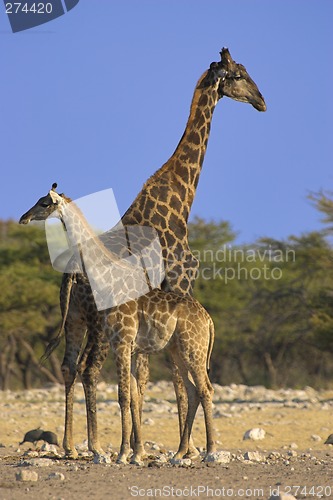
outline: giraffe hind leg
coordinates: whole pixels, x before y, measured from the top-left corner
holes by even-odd
[[[184,380],[179,371],[179,369],[176,363],[172,363],[172,378],[176,396],[178,411],[179,427],[180,439],[182,438],[186,421],[187,414],[188,410],[188,401],[187,390],[185,385]],[[198,450],[195,446],[191,434],[189,437],[188,448],[185,455],[189,458],[194,459],[200,455]]]
[[[186,444],[191,434],[194,419],[199,402],[201,402],[204,413],[206,433],[206,458],[215,451],[215,445],[212,415],[212,406],[213,388],[210,382],[207,371],[207,352],[209,349],[207,343],[207,350],[203,348],[199,355],[193,351],[195,343],[184,343],[183,343],[180,338],[173,350],[173,356],[175,361],[178,366],[186,387],[188,399],[188,408],[186,420],[180,446],[175,458],[180,458]],[[189,379],[188,371],[192,378],[193,382]]]
[[[185,387],[187,397],[186,398],[187,409],[183,408],[183,415],[179,417],[180,426],[182,426],[180,436],[180,442],[178,450],[173,459],[174,460],[189,456],[189,444],[191,436],[191,432],[194,419],[199,402],[199,398],[195,387],[193,383],[189,378],[188,370],[184,361],[175,348],[171,350],[172,357],[174,362],[177,367],[178,377],[182,379],[182,387]]]
[[[203,408],[205,421],[206,435],[206,452],[205,461],[216,449],[215,444],[213,424],[212,409],[212,399],[214,391],[209,379],[206,369],[199,371],[192,367],[191,374],[196,386],[198,395],[200,399],[201,404]]]

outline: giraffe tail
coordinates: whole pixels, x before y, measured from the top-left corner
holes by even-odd
[[[52,353],[58,346],[60,342],[62,337],[63,337],[63,333],[60,329],[56,337],[50,341],[45,350],[44,354],[41,356],[40,361],[41,364],[44,364],[49,357]]]
[[[210,362],[213,346],[214,345],[215,331],[213,320],[212,320],[210,316],[209,321],[209,335],[210,333],[208,349],[207,354],[207,373],[209,373],[210,369]]]
[[[67,318],[69,308],[72,286],[75,281],[75,274],[73,273],[68,275],[68,279],[66,283],[65,290],[65,302],[64,307],[62,313],[62,322],[56,337],[50,341],[46,347],[45,351],[40,360],[41,365],[46,362],[46,361],[52,353],[58,346],[65,334],[65,325]]]

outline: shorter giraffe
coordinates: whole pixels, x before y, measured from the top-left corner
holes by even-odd
[[[97,454],[102,452],[97,439],[96,394],[96,381],[104,359],[100,355],[100,348],[109,342],[115,354],[119,387],[119,398],[122,420],[122,442],[118,461],[122,463],[126,462],[130,449],[130,411],[131,409],[134,433],[134,448],[133,463],[140,463],[143,451],[141,432],[137,382],[134,374],[131,375],[131,358],[134,353],[151,354],[167,347],[184,381],[188,399],[187,415],[176,459],[187,453],[193,421],[200,401],[204,409],[207,440],[207,454],[214,452],[214,445],[212,421],[212,389],[207,372],[214,339],[214,329],[212,320],[205,309],[192,297],[156,289],[140,297],[104,311],[95,310],[94,321],[86,322],[88,333],[88,342],[80,364],[80,369],[86,397],[89,448]],[[82,270],[94,263],[99,272],[104,270],[99,261],[106,263],[115,260],[117,256],[108,250],[94,234],[81,213],[70,199],[55,192],[55,183],[48,195],[40,199],[21,219],[20,223],[27,223],[32,220],[43,220],[56,211],[67,231],[68,242],[77,261],[84,255],[83,262],[76,262],[76,278],[71,277],[67,286],[67,304],[62,304],[63,322],[65,330],[78,328],[84,331],[84,314],[75,304],[75,295],[78,282],[83,278],[87,287],[87,278]],[[66,406],[66,422],[72,422],[72,404]],[[70,355],[72,347],[67,341],[65,357]],[[69,446],[70,451],[72,445],[64,440],[64,447]],[[95,335],[97,329],[100,334],[96,343]]]

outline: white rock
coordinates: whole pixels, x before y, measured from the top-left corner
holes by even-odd
[[[174,465],[178,465],[183,467],[187,467],[191,465],[192,464],[192,460],[190,459],[179,459],[171,458],[170,461],[171,464]]]
[[[155,424],[154,420],[150,418],[146,418],[143,422],[144,425],[153,425]]]
[[[66,480],[65,479],[65,478],[64,474],[63,474],[59,472],[53,472],[48,475],[48,479],[54,479],[62,481]]]
[[[86,440],[85,439],[82,443],[76,444],[75,443],[75,447],[79,452],[88,451],[88,441]]]
[[[89,451],[81,451],[83,452],[79,452],[80,459],[81,458],[88,458],[93,456],[93,452]]]
[[[155,443],[156,445],[156,442],[155,441],[151,441],[147,440],[144,442],[144,446],[151,448]]]
[[[230,463],[231,457],[231,453],[226,451],[218,451],[208,454],[205,458],[204,462],[211,462],[227,464]]]
[[[58,455],[58,450],[56,446],[51,444],[45,443],[41,446],[40,451],[45,452],[49,452]]]
[[[234,416],[230,413],[224,412],[219,409],[215,411],[213,415],[213,418],[221,418],[219,417],[227,418],[231,418]]]
[[[265,438],[266,433],[264,429],[260,428],[254,428],[245,432],[244,437],[243,435],[243,440],[248,440],[248,439],[256,441],[257,440],[261,440]]]
[[[316,442],[318,442],[322,441],[322,439],[319,435],[313,434],[312,436],[311,434],[311,439]]]
[[[153,450],[159,451],[161,447],[158,443],[154,443],[151,447],[152,451]]]
[[[26,460],[21,464],[24,466],[44,467],[46,467],[50,466],[54,464],[54,461],[50,459],[42,458],[32,458],[34,459]]]
[[[17,473],[16,474],[16,480],[19,481],[38,481],[38,473],[34,471],[24,469]]]
[[[54,445],[51,445],[47,443],[45,443],[46,447],[45,449],[43,444],[42,448],[41,446],[40,455],[42,457],[49,457],[53,456],[56,458],[62,457],[61,456],[60,450]]]
[[[111,459],[110,454],[99,454],[94,456],[94,461],[93,459],[94,464],[109,464],[111,463]]]
[[[147,449],[152,450],[159,451],[161,447],[164,447],[164,445],[158,443],[153,441],[145,441],[145,443],[144,444]]]
[[[29,451],[24,452],[23,456],[26,457],[32,458],[40,456],[38,455],[40,454],[36,451],[28,450]]]
[[[259,452],[257,451],[249,451],[244,454],[244,459],[248,461],[252,461],[259,462],[265,461],[266,457]]]

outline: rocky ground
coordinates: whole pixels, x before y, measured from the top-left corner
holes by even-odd
[[[99,384],[99,430],[101,443],[107,453],[105,463],[95,463],[93,457],[87,452],[84,395],[80,384],[76,387],[75,408],[75,438],[79,455],[79,460],[65,460],[62,449],[42,445],[37,451],[28,443],[18,446],[26,431],[39,427],[57,433],[61,442],[63,431],[64,409],[63,387],[57,386],[37,390],[0,393],[0,500],[22,499],[71,499],[78,496],[83,500],[90,498],[98,499],[163,498],[236,498],[267,499],[288,492],[298,499],[313,498],[333,498],[333,447],[324,443],[329,434],[333,433],[333,391],[316,392],[312,389],[271,391],[262,387],[230,386],[215,386],[214,405],[214,422],[219,453],[215,462],[187,461],[172,466],[168,460],[176,450],[178,442],[178,424],[174,392],[171,383],[159,382],[148,387],[143,416],[144,432],[148,457],[143,466],[120,466],[115,463],[120,441],[120,420],[115,385]],[[203,414],[200,408],[194,426],[194,441],[202,452],[205,442]]]

